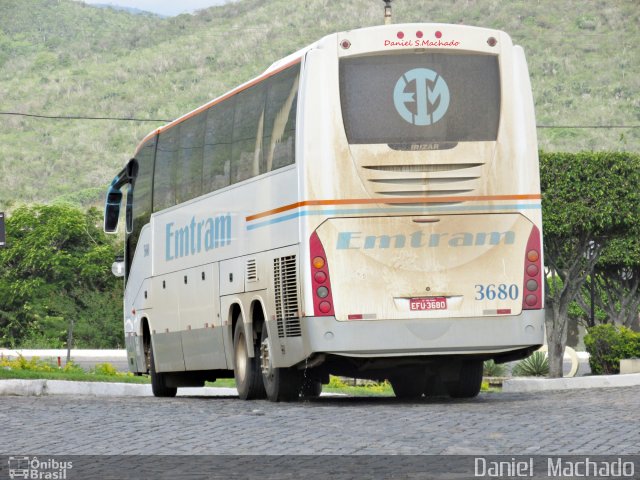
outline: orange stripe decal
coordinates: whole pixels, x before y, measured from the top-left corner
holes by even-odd
[[[398,204],[421,203],[445,203],[467,201],[497,201],[520,200],[541,200],[541,194],[523,194],[521,195],[499,195],[477,196],[455,196],[433,197],[418,197],[382,198],[352,199],[324,200],[313,200],[298,202],[249,216],[245,218],[247,222],[273,215],[306,206],[358,205],[379,204]]]

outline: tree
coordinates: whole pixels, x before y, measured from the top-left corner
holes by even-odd
[[[626,232],[640,222],[640,156],[632,153],[594,152],[575,153],[542,153],[540,157],[545,261],[548,272],[546,294],[546,325],[549,350],[550,377],[562,377],[562,359],[567,336],[569,306],[576,298],[599,259],[603,250],[613,241],[625,237]],[[560,277],[561,282],[554,282],[554,276]],[[550,289],[550,283],[559,287]]]
[[[640,302],[640,226],[636,224],[635,228],[630,229],[624,237],[613,239],[603,250],[600,258],[596,266],[595,285],[600,294],[596,296],[596,303],[608,314],[609,322],[630,328],[635,320],[637,320]]]
[[[95,209],[85,212],[66,205],[34,205],[17,208],[6,221],[7,248],[0,252],[0,345],[15,346],[21,345],[62,347],[65,342],[68,322],[73,319],[76,325],[78,344],[87,347],[113,347],[122,343],[121,314],[122,285],[111,276],[110,267],[117,250],[111,239],[105,236],[99,227],[101,214]]]

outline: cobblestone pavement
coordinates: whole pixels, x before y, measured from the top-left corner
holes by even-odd
[[[313,401],[288,404],[275,404],[264,401],[245,402],[235,398],[180,397],[174,399],[52,396],[36,397],[0,397],[0,454],[62,455],[147,454],[457,454],[559,455],[573,454],[639,454],[640,448],[640,387],[631,387],[539,393],[484,393],[472,400],[431,399],[413,403],[401,402],[391,398],[358,398],[326,397]]]

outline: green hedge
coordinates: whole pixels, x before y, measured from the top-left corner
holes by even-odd
[[[617,327],[611,324],[603,324],[590,328],[584,340],[586,348],[590,356],[589,362],[591,370],[593,374],[612,374],[619,373],[620,369],[620,360],[628,358],[640,358],[640,333],[637,333],[625,327]]]

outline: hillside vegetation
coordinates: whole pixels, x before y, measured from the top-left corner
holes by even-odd
[[[190,15],[166,18],[91,7],[71,0],[0,0],[0,111],[64,116],[131,117],[150,119],[173,119],[263,71],[269,64],[328,33],[381,23],[383,2],[375,0],[243,0]],[[494,0],[395,0],[394,22],[422,21],[471,24],[505,30],[527,51],[539,125],[640,125],[640,6],[636,0],[584,0],[578,1],[516,0],[505,2]],[[0,211],[22,203],[64,201],[85,205],[100,203],[107,183],[131,155],[140,138],[165,122],[56,120],[0,115]],[[540,147],[546,150],[640,150],[640,129],[592,129],[539,128]]]

